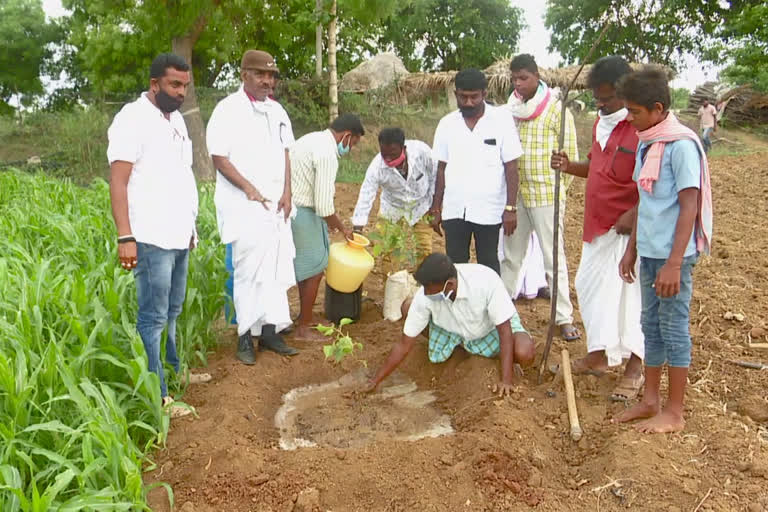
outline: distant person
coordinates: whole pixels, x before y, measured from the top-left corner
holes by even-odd
[[[417,257],[419,262],[432,252],[432,230],[425,217],[432,204],[436,177],[437,164],[432,155],[432,150],[426,143],[416,140],[405,140],[405,134],[401,128],[385,128],[380,133],[378,138],[380,151],[373,159],[366,172],[352,218],[355,231],[361,232],[368,221],[368,217],[379,189],[381,189],[379,219],[393,223],[404,221],[412,228],[416,243]]]
[[[501,378],[492,390],[500,396],[510,395],[519,380],[516,372],[533,363],[535,353],[533,341],[522,325],[516,309],[499,276],[487,266],[476,264],[454,264],[446,254],[433,253],[422,262],[414,274],[415,278],[422,286],[411,300],[406,300],[402,307],[405,321],[401,340],[395,343],[387,359],[368,383],[367,390],[372,391],[400,364],[412,349],[422,331],[429,328],[428,354],[431,363],[441,363],[447,361],[459,346],[471,354],[492,358],[499,357],[501,361]]]
[[[550,155],[558,150],[561,121],[561,103],[554,92],[540,79],[537,64],[531,55],[521,54],[511,60],[510,65],[514,90],[509,99],[508,106],[517,122],[524,155],[519,159],[520,179],[520,196],[515,198],[517,211],[517,230],[504,237],[504,258],[501,275],[510,294],[515,294],[531,232],[535,231],[542,249],[547,277],[551,285],[553,276],[554,202],[555,171],[550,167]],[[558,290],[556,301],[556,322],[560,329],[561,335],[567,342],[580,339],[580,333],[573,323],[573,308],[571,304],[564,238],[564,220],[567,189],[573,178],[569,176],[563,176],[561,182],[560,209],[559,213]],[[566,109],[564,150],[578,160],[575,125],[572,114]]]
[[[470,256],[470,247],[473,237],[478,263],[500,272],[497,250],[500,229],[503,225],[505,235],[511,235],[517,226],[516,205],[518,186],[517,160],[523,153],[511,113],[506,109],[486,104],[487,82],[484,73],[475,69],[459,71],[455,78],[455,93],[459,110],[448,114],[441,119],[435,132],[433,148],[434,156],[438,163],[436,186],[431,211],[433,228],[441,237],[445,230],[446,252],[455,263],[468,263]]]
[[[297,211],[292,223],[293,238],[296,249],[294,268],[300,299],[300,312],[295,332],[296,339],[315,341],[325,341],[325,337],[312,328],[312,310],[329,256],[329,228],[342,232],[346,238],[352,238],[353,229],[344,225],[336,212],[334,204],[335,186],[339,158],[347,154],[365,133],[362,123],[356,115],[347,113],[336,118],[326,130],[307,134],[300,138],[291,148],[290,155],[292,170],[292,192]]]
[[[218,229],[222,243],[231,245],[231,262],[233,270],[233,297],[238,326],[238,345],[236,357],[247,366],[256,363],[253,336],[258,336],[259,349],[273,351],[282,355],[295,355],[299,351],[286,345],[280,331],[291,324],[287,290],[295,284],[293,269],[294,248],[290,223],[293,210],[291,198],[291,172],[288,149],[294,141],[290,119],[284,109],[269,96],[274,89],[278,69],[272,56],[265,51],[247,50],[241,60],[241,87],[218,103],[214,109],[207,127],[207,145],[217,172],[215,196]]]
[[[619,267],[621,276],[626,282],[633,282],[636,275],[636,258],[640,256],[639,277],[642,293],[642,326],[645,342],[645,390],[641,402],[617,416],[615,421],[622,422],[648,418],[636,426],[637,430],[648,433],[663,433],[683,430],[685,424],[683,402],[691,358],[690,307],[693,286],[692,273],[699,254],[709,252],[712,233],[712,201],[710,179],[705,153],[696,133],[684,126],[670,111],[670,93],[666,75],[663,71],[651,68],[625,76],[617,91],[629,111],[628,119],[638,131],[639,142],[634,176],[640,196],[636,226]],[[668,398],[662,409],[660,393],[661,376],[664,363],[668,366]]]
[[[701,138],[704,149],[707,154],[712,146],[710,135],[717,132],[718,116],[718,110],[705,99],[699,109],[698,114],[700,121]]]
[[[641,311],[641,290],[639,282],[625,283],[617,273],[612,272],[619,264],[627,248],[636,219],[639,196],[633,177],[638,139],[636,131],[628,120],[630,114],[616,93],[616,86],[620,79],[632,72],[630,65],[618,55],[599,59],[591,68],[587,82],[592,91],[598,111],[598,117],[593,127],[592,147],[585,162],[571,161],[566,152],[552,154],[552,167],[574,176],[586,178],[581,260],[574,283],[586,332],[588,356],[573,362],[574,373],[601,375],[611,366],[621,365],[623,359],[628,359],[624,373],[610,398],[615,401],[628,401],[637,397],[644,382],[642,363],[644,355],[644,341],[640,323]]]
[[[177,55],[165,53],[157,56],[150,66],[149,90],[120,110],[109,127],[107,154],[111,170],[110,189],[112,211],[117,230],[118,255],[122,269],[134,271],[138,304],[137,330],[145,347],[149,370],[159,377],[163,406],[169,406],[172,418],[191,413],[189,409],[174,405],[168,389],[160,354],[163,329],[167,327],[166,360],[178,374],[180,370],[176,344],[176,323],[184,303],[190,249],[194,248],[197,240],[195,224],[198,211],[198,194],[192,169],[193,147],[183,118],[179,111],[191,80],[189,64]],[[209,374],[190,375],[190,383],[210,380]]]

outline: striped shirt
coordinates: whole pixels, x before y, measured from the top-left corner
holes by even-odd
[[[327,217],[335,213],[334,203],[335,187],[335,181],[338,169],[338,151],[336,141],[331,131],[327,129],[321,132],[312,132],[298,139],[290,149],[292,198],[295,205],[314,209],[316,214],[321,217]]]
[[[550,160],[552,152],[558,150],[558,139],[560,128],[562,106],[560,101],[551,101],[545,110],[535,119],[528,121],[518,121],[518,128],[523,149],[523,155],[518,161],[520,181],[519,190],[525,207],[535,207],[548,206],[554,204],[555,171],[550,167]],[[566,110],[564,151],[568,154],[570,161],[576,162],[579,158],[576,137],[576,132],[573,117],[570,111]],[[562,191],[561,196],[561,202],[565,200],[565,192],[573,180],[573,175],[561,174]]]

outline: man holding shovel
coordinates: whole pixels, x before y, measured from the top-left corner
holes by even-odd
[[[637,132],[627,120],[627,110],[616,94],[616,86],[620,79],[633,71],[622,57],[612,56],[600,59],[593,65],[587,80],[592,89],[599,115],[593,127],[593,144],[585,162],[572,162],[566,152],[554,153],[551,158],[552,167],[570,175],[587,179],[585,198],[582,259],[574,282],[587,335],[588,356],[573,362],[574,374],[603,375],[609,366],[620,365],[623,359],[628,359],[625,372],[610,398],[615,401],[626,401],[636,398],[643,384],[642,361],[644,354],[644,339],[640,325],[641,305],[641,292],[639,282],[625,283],[617,273],[610,271],[618,266],[628,244],[637,213],[638,191],[632,177],[635,165],[635,150],[638,144]]]

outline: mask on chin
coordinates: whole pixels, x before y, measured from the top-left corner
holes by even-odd
[[[184,99],[180,100],[169,95],[164,91],[161,88],[155,95],[156,104],[160,110],[164,112],[169,114],[179,109],[183,102]]]

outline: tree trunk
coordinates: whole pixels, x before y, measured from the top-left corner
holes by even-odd
[[[337,0],[332,0],[331,9],[331,18],[328,29],[328,57],[329,79],[329,115],[331,123],[338,115],[338,84],[336,54],[336,39],[337,21],[336,17],[337,11]]]
[[[315,72],[316,78],[321,79],[322,77],[323,43],[323,28],[320,19],[322,12],[323,4],[323,0],[316,0],[316,15],[319,17],[316,25],[316,39],[315,43],[316,47],[316,63]]]
[[[194,82],[195,78],[191,75],[191,81],[187,91],[185,100],[180,110],[185,120],[187,128],[193,147],[193,170],[196,177],[199,181],[212,181],[215,177],[215,170],[207,148],[205,136],[205,129],[196,94]],[[172,43],[172,52],[184,58],[186,62],[190,64],[190,76],[191,74],[192,50],[206,23],[205,18],[201,16],[188,33],[180,37],[174,37]]]

